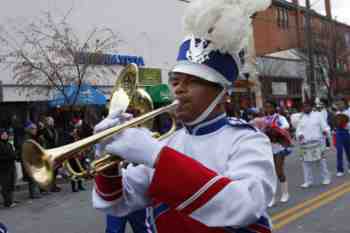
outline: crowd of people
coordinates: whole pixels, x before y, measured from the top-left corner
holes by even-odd
[[[292,153],[300,158],[301,162],[304,179],[300,186],[303,188],[308,188],[314,185],[314,176],[311,168],[315,166],[320,170],[319,176],[323,185],[327,185],[331,183],[332,176],[328,168],[326,156],[332,146],[337,152],[337,169],[336,176],[340,177],[344,175],[343,152],[345,150],[349,166],[350,162],[349,158],[350,150],[349,126],[350,110],[347,99],[337,98],[332,105],[327,105],[323,102],[317,102],[305,101],[299,111],[292,114],[286,114],[282,107],[278,107],[274,102],[267,102],[262,110],[254,109],[247,120],[253,125],[263,131],[269,138],[271,142],[277,176],[280,183],[282,193],[280,200],[282,202],[287,202],[290,197],[284,166],[286,157]],[[275,195],[269,205],[270,208],[276,203]]]
[[[66,166],[70,166],[75,171],[81,171],[81,166],[85,166],[85,159],[89,159],[93,154],[92,150],[84,151],[78,159],[70,159],[62,166],[57,167],[54,172],[54,178],[52,184],[48,190],[41,189],[36,183],[28,174],[24,168],[21,156],[22,146],[23,142],[30,139],[37,141],[43,148],[48,149],[67,144],[88,136],[92,134],[92,127],[84,123],[80,117],[72,117],[69,128],[65,129],[63,134],[56,128],[54,118],[50,116],[42,116],[37,123],[27,120],[24,124],[21,129],[16,128],[15,130],[11,127],[0,129],[0,185],[5,207],[8,208],[14,207],[19,202],[14,199],[15,186],[17,182],[27,182],[29,199],[37,199],[52,192],[60,192],[61,188],[57,184],[57,177],[60,176],[70,179],[72,192],[76,192],[85,190],[82,179],[78,177],[74,177],[67,171]]]

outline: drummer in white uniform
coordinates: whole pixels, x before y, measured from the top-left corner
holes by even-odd
[[[314,183],[312,171],[312,165],[314,164],[318,166],[320,170],[320,174],[322,179],[322,184],[326,185],[330,184],[331,180],[330,173],[327,166],[327,162],[325,156],[325,145],[323,142],[324,137],[330,134],[330,129],[326,122],[322,119],[319,113],[312,111],[312,103],[304,103],[303,109],[303,113],[299,121],[298,126],[296,130],[296,137],[298,141],[300,148],[299,152],[302,160],[304,175],[304,182],[301,186],[302,188],[306,188],[310,187]]]

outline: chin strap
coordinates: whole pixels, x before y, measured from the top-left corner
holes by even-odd
[[[220,102],[224,96],[228,89],[224,88],[223,89],[218,95],[212,102],[205,111],[201,113],[201,115],[197,117],[194,121],[190,122],[185,122],[184,124],[188,126],[192,126],[197,124],[205,120],[210,114],[214,109]]]

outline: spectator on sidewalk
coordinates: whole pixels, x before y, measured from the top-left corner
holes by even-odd
[[[4,201],[4,207],[10,208],[15,206],[14,199],[15,177],[15,165],[16,155],[12,145],[8,142],[9,136],[5,129],[0,129],[0,179],[1,193],[3,197]]]
[[[85,158],[85,151],[82,151],[78,153],[81,156],[77,157],[71,158],[66,161],[68,163],[64,166],[70,166],[71,169],[76,172],[81,172],[86,168],[84,160]],[[71,182],[71,186],[72,192],[75,192],[84,191],[85,189],[83,185],[83,178],[72,175],[70,178]],[[77,141],[81,139],[80,133],[80,129],[78,128],[74,128],[71,133],[71,142]]]
[[[47,149],[49,149],[54,148],[58,146],[58,140],[59,142],[58,134],[57,130],[55,128],[54,119],[49,116],[45,118],[44,127],[40,133],[39,137],[43,147]],[[58,168],[54,169],[54,173],[52,185],[50,189],[51,192],[60,192],[61,188],[57,186],[56,182],[56,178],[58,173]]]
[[[29,197],[32,199],[40,198],[41,196],[39,192],[39,188],[38,186],[33,179],[32,179],[24,168],[23,162],[22,160],[23,180],[28,182],[28,185]],[[37,125],[30,121],[27,121],[24,126],[25,134],[23,142],[30,139],[34,140],[40,143],[38,136],[38,130]]]

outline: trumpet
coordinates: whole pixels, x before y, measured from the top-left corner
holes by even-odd
[[[138,80],[138,69],[136,65],[130,63],[122,72],[113,91],[114,93],[111,103],[117,106],[125,111],[131,105],[141,108],[140,112],[143,114],[126,122],[67,145],[50,149],[45,149],[34,140],[29,140],[25,141],[22,147],[22,157],[26,171],[41,188],[46,189],[51,185],[54,177],[54,169],[65,161],[72,158],[76,158],[77,154],[82,151],[128,128],[140,126],[142,124],[153,119],[157,116],[164,113],[170,113],[174,111],[179,103],[176,101],[164,107],[151,111],[148,108],[151,104],[146,107],[146,100],[141,97],[145,94],[136,87]],[[106,155],[94,161],[90,164],[89,170],[77,175],[88,177],[93,177],[97,174],[117,164],[121,160],[118,156]],[[165,135],[161,135],[158,139],[162,139],[171,135],[175,131],[176,125],[173,117],[173,124],[171,128]]]

